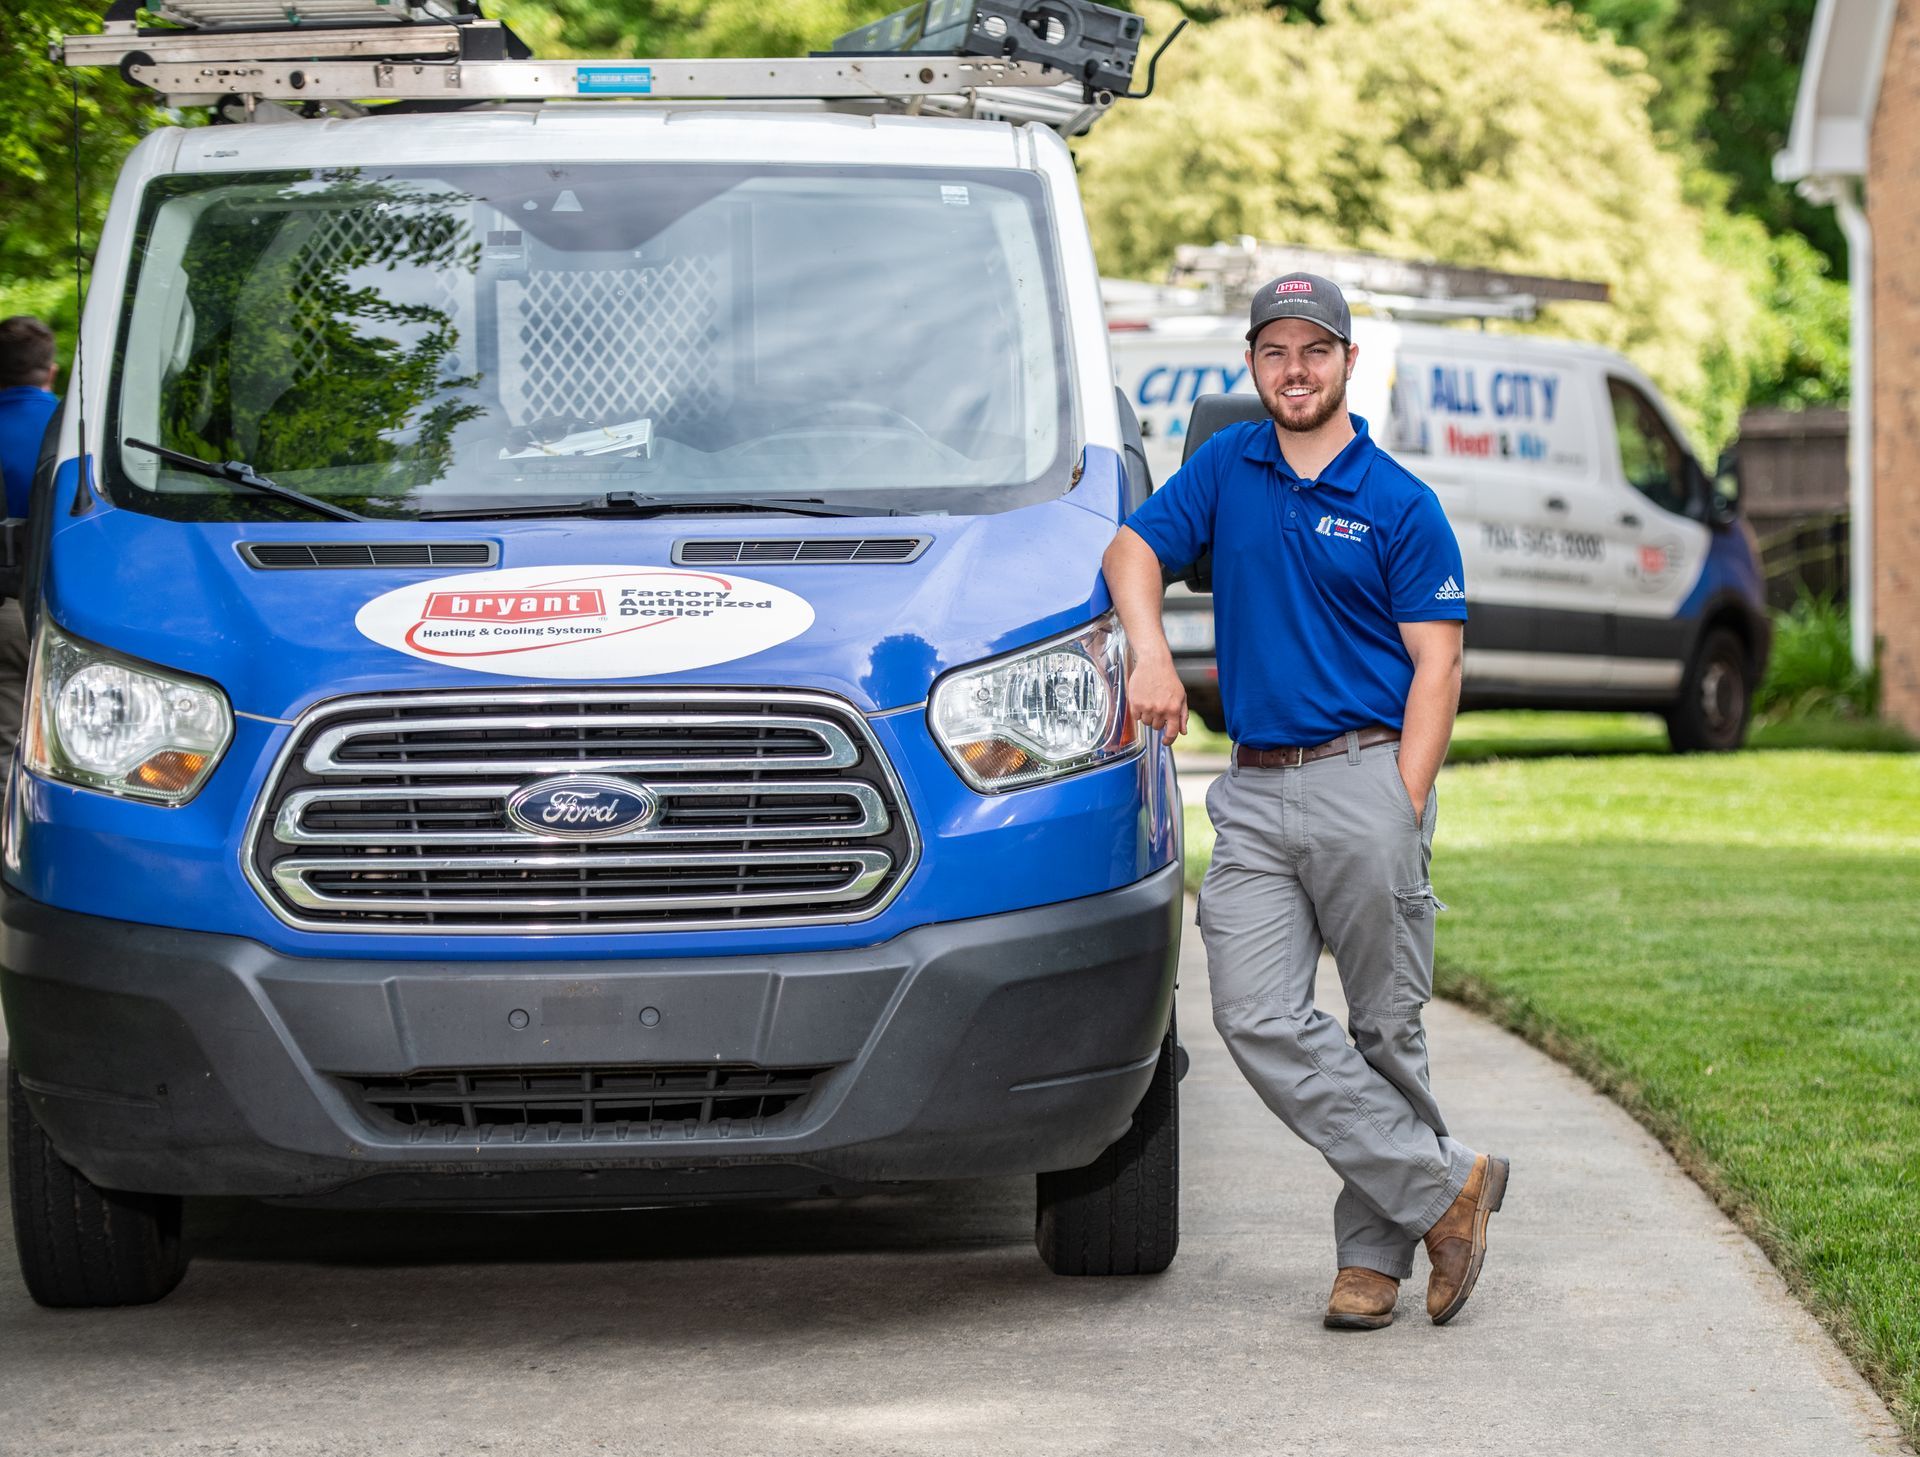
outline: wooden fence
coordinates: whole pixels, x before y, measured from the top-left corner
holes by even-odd
[[[1781,410],[1764,408],[1743,414],[1738,442],[1746,515],[1759,539],[1769,603],[1776,608],[1789,607],[1802,590],[1844,601],[1848,594],[1848,540],[1847,411],[1843,409]]]

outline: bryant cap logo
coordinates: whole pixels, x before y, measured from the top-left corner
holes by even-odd
[[[1309,281],[1302,279],[1283,280],[1278,283],[1275,290],[1277,294],[1312,294],[1313,286]]]

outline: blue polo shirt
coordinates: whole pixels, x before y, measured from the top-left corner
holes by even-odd
[[[6,516],[25,518],[32,482],[47,425],[59,403],[58,397],[45,389],[31,386],[0,388],[0,477],[4,478]]]
[[[1282,457],[1275,425],[1268,421],[1239,423],[1216,432],[1125,524],[1148,543],[1165,568],[1183,569],[1211,546],[1220,686],[1230,736],[1237,742],[1258,748],[1319,745],[1346,731],[1378,724],[1400,729],[1414,670],[1396,624],[1466,618],[1464,570],[1456,539],[1434,492],[1373,444],[1363,418],[1351,416],[1355,437],[1313,482],[1297,476]]]

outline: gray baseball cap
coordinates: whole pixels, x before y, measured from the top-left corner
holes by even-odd
[[[1293,272],[1264,284],[1254,296],[1250,313],[1250,326],[1246,338],[1250,345],[1267,324],[1280,319],[1299,318],[1318,324],[1344,342],[1351,343],[1351,318],[1349,308],[1338,285],[1323,276],[1305,272]]]

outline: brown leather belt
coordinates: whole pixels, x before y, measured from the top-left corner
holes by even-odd
[[[1343,735],[1318,746],[1282,747],[1261,749],[1238,745],[1234,746],[1233,761],[1237,766],[1261,768],[1294,767],[1347,752],[1349,735]],[[1353,736],[1357,741],[1355,747],[1362,748],[1398,740],[1401,736],[1399,731],[1382,726],[1371,726],[1357,731]]]

